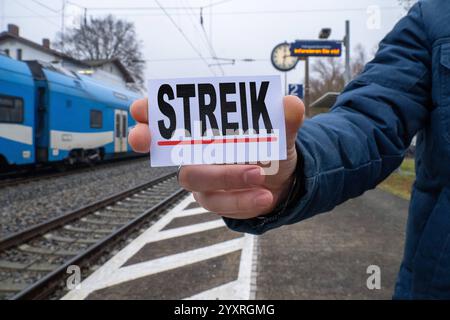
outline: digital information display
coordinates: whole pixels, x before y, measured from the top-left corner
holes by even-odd
[[[342,43],[338,41],[311,40],[310,40],[298,40],[291,44],[291,55],[299,57],[340,57],[342,54]]]

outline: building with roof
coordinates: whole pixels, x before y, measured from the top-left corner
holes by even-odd
[[[116,58],[104,60],[79,60],[51,48],[51,44],[49,39],[43,39],[41,43],[37,43],[22,37],[18,26],[9,23],[7,31],[0,33],[0,52],[9,56],[14,59],[25,61],[31,60],[35,60],[51,64],[58,67],[81,74],[88,75],[106,84],[125,86],[125,87],[134,85],[135,81],[130,73],[120,60]]]

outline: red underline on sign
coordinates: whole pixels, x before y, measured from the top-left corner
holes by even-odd
[[[237,138],[221,139],[199,140],[189,140],[167,141],[162,141],[158,142],[158,146],[168,146],[189,145],[203,145],[218,144],[241,143],[254,143],[271,142],[275,142],[278,140],[277,137],[260,137],[258,138]]]

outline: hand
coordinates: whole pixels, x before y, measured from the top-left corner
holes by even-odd
[[[235,219],[248,219],[267,214],[274,210],[279,203],[286,200],[288,192],[293,181],[293,175],[297,162],[297,153],[295,143],[298,131],[304,121],[305,113],[305,106],[299,98],[292,96],[284,97],[285,116],[287,135],[287,160],[279,162],[279,172],[275,175],[262,175],[263,168],[257,165],[199,165],[183,167],[180,171],[179,180],[181,186],[187,190],[192,192],[197,202],[206,209],[222,216]],[[147,100],[137,100],[131,107],[131,114],[138,124],[129,134],[129,143],[136,152],[149,153],[151,139],[148,122]]]

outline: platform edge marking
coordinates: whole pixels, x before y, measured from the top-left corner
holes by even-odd
[[[258,268],[258,259],[260,247],[259,246],[259,239],[256,235],[254,238],[253,258],[252,261],[251,287],[250,296],[250,300],[256,300],[257,296],[257,288]]]
[[[222,256],[231,253],[242,250],[244,243],[244,238],[239,238],[211,246],[206,247],[189,251],[174,255],[164,257],[121,268],[115,273],[113,278],[107,279],[98,279],[96,291],[97,290],[144,277],[163,272],[172,270],[199,262]]]
[[[147,238],[158,231],[163,228],[172,221],[173,213],[181,210],[187,206],[194,200],[192,194],[190,194],[171,210],[163,217],[124,248],[116,255],[109,259],[105,264],[95,271],[81,283],[83,289],[77,289],[68,292],[61,300],[81,300],[87,297],[92,292],[86,292],[85,288],[93,288],[96,290],[95,282],[99,279],[114,275],[117,270],[138,252],[147,244]],[[166,217],[170,215],[169,220]]]
[[[176,218],[192,216],[200,214],[208,213],[209,211],[203,208],[196,208],[192,209],[184,210],[178,213],[175,217]],[[221,218],[219,215],[218,218]]]
[[[199,293],[193,296],[183,299],[184,300],[217,300],[215,299],[224,300],[232,300],[236,295],[236,287],[239,280],[237,280],[230,282],[208,290]]]
[[[174,229],[170,229],[165,231],[161,231],[157,233],[152,234],[146,239],[147,243],[151,243],[174,238],[178,238],[184,236],[201,232],[215,229],[220,228],[226,226],[223,220],[216,220],[178,228]]]

